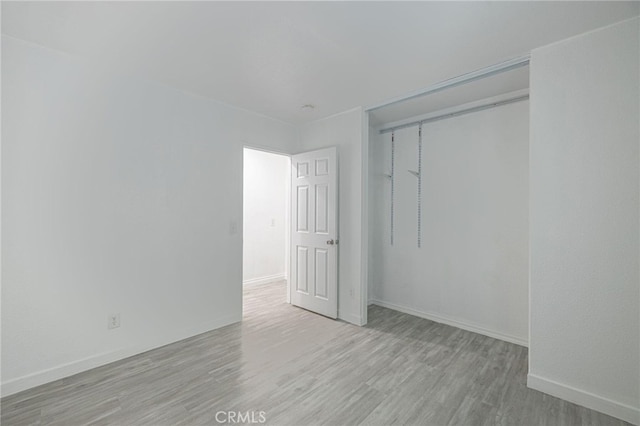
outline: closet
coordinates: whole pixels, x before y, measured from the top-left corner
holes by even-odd
[[[369,197],[370,208],[369,298],[372,303],[523,345],[527,345],[528,327],[528,217],[529,76],[528,57],[522,57],[451,79],[417,92],[369,109],[369,148],[370,156]]]

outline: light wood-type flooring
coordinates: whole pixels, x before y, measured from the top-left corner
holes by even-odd
[[[360,327],[322,317],[285,303],[285,282],[244,289],[244,321],[4,398],[1,402],[3,426],[39,424],[46,425],[215,425],[229,419],[228,412],[241,413],[244,419],[274,425],[450,425],[624,425],[622,421],[527,388],[527,348],[376,306],[369,307],[369,325]]]

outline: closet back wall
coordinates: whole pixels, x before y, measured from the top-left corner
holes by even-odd
[[[422,182],[422,248],[417,248],[417,178],[406,170],[418,170],[418,127],[395,131],[395,144],[394,245],[390,244],[390,181],[383,175],[390,173],[391,134],[379,135],[372,145],[372,192],[373,202],[371,247],[371,302],[520,344],[526,345],[528,336],[528,100],[423,125]]]

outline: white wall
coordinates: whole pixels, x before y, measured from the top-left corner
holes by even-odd
[[[373,140],[371,191],[374,197],[371,242],[371,301],[377,304],[521,344],[528,343],[528,103],[524,101],[426,124],[423,128],[422,203],[422,248],[417,248],[417,179],[406,170],[418,170],[418,126],[395,131],[394,245],[390,245],[390,180],[383,175],[391,172],[391,134],[380,135]]]
[[[364,253],[362,239],[367,230],[363,209],[366,205],[363,189],[363,165],[367,163],[362,160],[367,156],[363,141],[364,116],[361,107],[350,111],[300,126],[300,144],[299,153],[330,146],[338,146],[339,180],[339,238],[338,317],[355,324],[362,324],[366,322],[365,304],[361,297],[361,286],[366,280],[366,271],[363,271]]]
[[[243,187],[243,281],[245,285],[252,285],[285,279],[286,273],[287,216],[289,191],[290,161],[286,156],[245,148],[244,152]]]
[[[142,80],[101,72],[70,56],[2,36],[2,93],[3,115],[2,138],[2,391],[5,395],[76,372],[240,320],[242,269],[242,145],[263,146],[289,153],[297,137],[293,126]],[[121,328],[107,331],[107,315],[121,312]],[[231,234],[232,222],[238,231]]]
[[[639,177],[640,19],[636,19],[532,51],[531,64],[531,194],[530,359],[529,386],[636,423],[640,422],[640,372]]]

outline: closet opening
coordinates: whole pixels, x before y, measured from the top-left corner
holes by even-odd
[[[369,108],[369,226],[368,283],[369,303],[393,309],[524,346],[528,346],[529,186],[529,60],[527,55],[451,79],[409,95]]]

